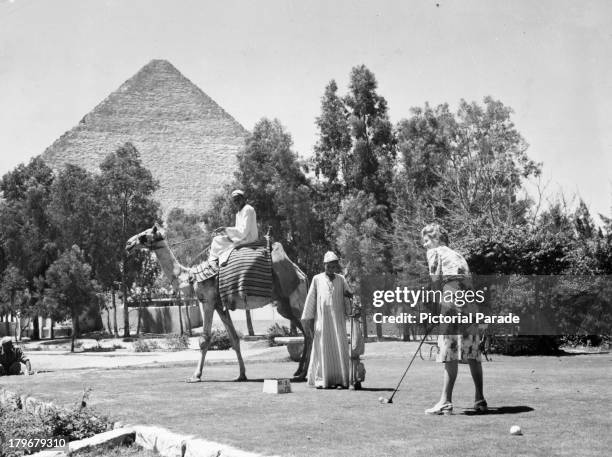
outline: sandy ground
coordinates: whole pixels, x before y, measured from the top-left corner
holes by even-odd
[[[65,349],[61,350],[25,351],[31,362],[33,371],[44,372],[50,372],[62,370],[73,370],[97,368],[109,369],[114,368],[140,366],[195,365],[200,358],[200,351],[192,347],[197,347],[197,338],[191,338],[190,349],[171,352],[165,351],[143,352],[134,352],[123,348],[112,352],[89,352],[73,353]],[[288,353],[285,347],[268,347],[267,341],[253,341],[251,342],[241,342],[241,352],[245,360],[272,361],[281,361],[288,360]],[[206,358],[207,364],[236,362],[236,356],[234,350],[208,351]],[[89,347],[89,340],[84,340],[84,346]],[[104,342],[101,346],[110,346],[109,342]]]
[[[109,352],[79,352],[71,353],[69,340],[60,340],[26,343],[25,352],[31,360],[33,370],[41,373],[62,370],[73,370],[99,368],[109,369],[122,367],[149,366],[191,366],[196,364],[200,356],[198,348],[198,337],[190,337],[190,349],[179,351],[133,352],[133,343],[126,343],[119,339],[107,339],[100,342],[101,347],[111,347],[118,344],[125,348]],[[252,361],[271,362],[290,360],[285,346],[269,347],[266,340],[256,341],[241,341],[241,352],[245,362]],[[387,341],[367,345],[366,358],[382,358],[412,355],[418,343],[399,343],[395,341]],[[236,356],[233,349],[207,351],[206,364],[225,363],[236,363]],[[94,339],[79,339],[84,348],[96,347],[97,343]],[[422,353],[426,360],[429,356],[429,345],[424,345]],[[150,340],[162,343],[164,339],[154,338]],[[45,350],[27,350],[40,348]]]

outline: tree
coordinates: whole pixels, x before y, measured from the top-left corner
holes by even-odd
[[[85,262],[83,253],[76,245],[64,252],[60,256],[49,268],[46,275],[48,304],[54,314],[72,318],[72,336],[71,351],[74,352],[74,343],[80,332],[79,325],[79,317],[82,312],[92,306],[96,306],[98,285],[91,277],[91,266]]]
[[[343,178],[343,172],[347,171],[350,151],[352,143],[350,133],[348,117],[349,113],[341,98],[337,94],[338,88],[335,81],[331,80],[327,87],[321,101],[321,115],[316,118],[316,124],[319,129],[319,138],[315,147],[314,167],[316,175],[325,179],[325,191],[342,191],[344,187]]]
[[[108,155],[100,165],[101,173],[96,180],[96,185],[100,191],[99,197],[101,202],[97,230],[98,238],[105,241],[100,250],[105,260],[98,268],[98,274],[104,286],[111,289],[114,298],[116,284],[119,282],[123,299],[124,337],[129,336],[128,291],[136,273],[140,266],[130,262],[124,249],[125,241],[133,234],[153,225],[158,218],[159,204],[151,198],[159,185],[153,178],[149,170],[142,165],[138,151],[131,143],[126,143],[115,152]]]
[[[52,170],[37,156],[26,165],[20,164],[12,171],[4,175],[0,183],[0,188],[3,198],[0,202],[0,257],[2,270],[12,265],[26,281],[24,292],[28,297],[35,296],[35,278],[42,276],[57,256],[57,249],[54,230],[48,218],[47,207],[49,200],[49,190],[54,180]],[[38,338],[38,321],[32,313],[37,309],[38,300],[33,301],[29,298],[22,305],[21,311],[34,319],[34,338]]]
[[[392,227],[392,204],[389,193],[396,153],[396,142],[385,99],[377,93],[377,82],[373,73],[362,64],[351,70],[348,94],[342,98],[337,97],[337,84],[332,80],[326,88],[322,99],[321,116],[316,119],[319,130],[319,139],[315,148],[314,169],[321,181],[316,206],[327,222],[326,233],[332,240],[332,248],[339,248],[348,264],[347,273],[359,283],[369,275],[392,271],[391,245],[386,234]],[[382,337],[382,329],[379,324],[376,331]]]
[[[248,138],[245,147],[238,155],[238,168],[234,182],[224,188],[223,192],[215,198],[212,208],[206,215],[208,229],[233,224],[234,214],[231,204],[230,195],[232,187],[238,187],[244,190],[248,201],[256,210],[260,235],[269,232],[275,239],[283,243],[288,255],[310,274],[316,269],[320,269],[320,260],[326,246],[324,238],[324,224],[315,211],[313,205],[313,191],[292,148],[292,139],[278,120],[269,120],[264,118],[255,125],[252,135]]]
[[[100,201],[97,197],[95,177],[83,168],[68,163],[65,168],[58,172],[50,188],[50,198],[46,209],[49,221],[53,224],[59,249],[66,250],[75,244],[81,247],[89,263],[94,267],[96,263],[95,253],[99,235],[96,231],[100,212]]]
[[[15,329],[15,337],[21,340],[21,318],[29,314],[29,302],[27,294],[27,281],[22,275],[18,268],[10,264],[3,272],[0,283],[0,303],[6,303],[7,305],[1,307],[2,314],[18,317]]]
[[[167,228],[166,233],[167,238],[173,246],[173,251],[179,262],[185,265],[192,265],[203,260],[204,251],[210,246],[211,239],[210,235],[205,229],[204,215],[191,214],[180,208],[174,208],[168,214],[166,224]]]
[[[470,237],[477,237],[501,225],[509,226],[523,224],[530,201],[520,196],[523,180],[540,174],[540,165],[530,160],[526,153],[527,144],[515,127],[511,119],[512,110],[490,97],[486,97],[482,106],[462,100],[456,113],[452,114],[446,104],[433,108],[426,104],[424,108],[412,108],[412,118],[400,121],[397,130],[402,165],[396,176],[394,188],[396,205],[395,214],[400,221],[399,226],[410,220],[414,229],[409,231],[416,234],[425,223],[437,220],[447,227],[454,239],[468,241]]]
[[[53,172],[40,158],[34,158],[26,165],[21,164],[12,171],[4,175],[0,183],[0,190],[3,194],[4,204],[0,206],[0,221],[2,225],[1,241],[5,259],[15,265],[21,272],[29,283],[35,277],[43,273],[54,259],[57,251],[53,242],[54,236],[46,214],[46,207],[48,203],[49,189],[53,181]]]
[[[379,224],[389,222],[390,211],[387,185],[391,182],[393,165],[396,153],[395,140],[392,125],[388,118],[388,110],[385,98],[376,93],[377,82],[373,73],[363,65],[353,68],[350,75],[349,92],[344,101],[349,110],[349,119],[353,147],[344,173],[347,187],[368,192],[375,196],[377,204],[386,206],[386,220],[379,220]]]
[[[138,304],[138,320],[137,324],[136,335],[140,335],[144,302],[151,303],[152,295],[157,284],[157,280],[160,276],[161,272],[159,265],[154,256],[150,251],[141,251],[135,254],[143,258],[136,261],[142,265],[136,276],[132,286],[131,295]],[[181,335],[182,333],[182,319],[181,321]],[[179,318],[180,316],[180,305],[179,307]]]

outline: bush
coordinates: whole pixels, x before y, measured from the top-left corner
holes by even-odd
[[[583,346],[584,347],[590,347],[588,346],[597,347],[604,346],[610,344],[610,339],[608,336],[596,335],[564,335],[561,339],[561,345],[574,348]]]
[[[561,339],[555,336],[541,335],[522,335],[518,336],[489,336],[490,340],[484,344],[489,347],[487,352],[513,356],[532,355],[557,355],[561,352],[559,348]]]
[[[190,344],[189,341],[189,337],[186,335],[173,334],[166,338],[165,342],[168,349],[172,351],[179,351],[183,350],[188,349]]]
[[[267,329],[266,338],[268,342],[269,346],[280,346],[274,342],[274,338],[288,336],[292,336],[290,329],[288,327],[279,325],[280,324],[276,323]]]
[[[97,414],[86,408],[76,408],[72,410],[62,410],[58,409],[53,411],[44,418],[43,422],[50,431],[52,436],[63,436],[68,437],[69,441],[80,440],[106,431],[110,429],[112,425],[106,416]]]
[[[111,347],[95,346],[87,348],[86,349],[85,347],[84,352],[112,352],[116,350],[115,346]]]
[[[137,352],[150,352],[159,349],[159,344],[155,341],[148,341],[141,339],[139,339],[134,342],[134,351]]]
[[[39,416],[17,409],[0,406],[0,455],[8,457],[14,457],[24,455],[26,450],[22,449],[8,448],[8,440],[12,438],[34,439],[44,437],[50,437],[48,429]]]
[[[213,328],[211,334],[211,343],[209,347],[210,350],[226,350],[231,348],[231,342],[228,334],[226,330],[224,329]],[[237,332],[239,339],[243,335],[239,332]]]
[[[19,449],[9,448],[7,440],[13,438],[27,439],[64,437],[71,441],[83,439],[111,429],[113,424],[106,416],[86,407],[86,400],[91,390],[86,389],[81,400],[80,404],[71,409],[49,408],[44,409],[37,413],[20,409],[18,401],[12,406],[0,406],[0,456],[15,457],[26,454],[26,449]]]

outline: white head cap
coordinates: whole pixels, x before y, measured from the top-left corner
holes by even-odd
[[[326,263],[332,262],[334,261],[338,261],[339,259],[336,254],[332,251],[329,251],[325,253],[323,262]]]
[[[244,196],[244,192],[238,188],[231,193],[231,197],[233,198],[239,196],[245,197]]]
[[[12,345],[12,338],[8,336],[4,337],[0,340],[0,345],[3,345],[1,346],[11,343]]]

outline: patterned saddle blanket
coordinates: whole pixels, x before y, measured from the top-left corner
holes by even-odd
[[[194,267],[191,267],[189,271],[189,282],[201,282],[213,277],[217,275],[219,270],[218,260],[209,261],[207,260]]]
[[[270,252],[265,241],[259,241],[235,248],[231,253],[227,262],[219,269],[219,295],[223,304],[231,309],[235,306],[234,299],[236,295],[244,299],[249,296],[256,297],[272,297],[272,264]]]

